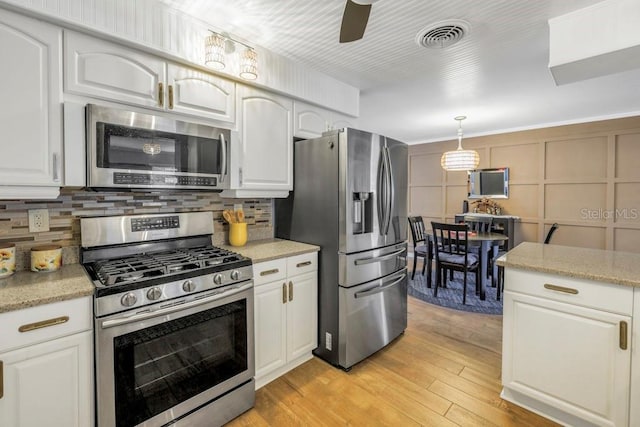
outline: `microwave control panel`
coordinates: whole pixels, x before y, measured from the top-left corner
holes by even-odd
[[[217,177],[188,176],[153,174],[126,173],[120,172],[113,173],[113,184],[122,184],[135,186],[138,185],[146,185],[151,186],[156,185],[197,186],[217,186]]]

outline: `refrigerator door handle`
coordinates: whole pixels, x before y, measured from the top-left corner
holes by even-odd
[[[391,159],[389,149],[386,145],[384,149],[387,161],[387,173],[388,179],[387,181],[388,185],[387,198],[388,196],[387,211],[387,220],[384,235],[388,234],[391,223],[392,215],[394,208],[394,201],[395,195],[394,191],[393,172],[391,164]]]
[[[384,155],[384,151],[381,154],[381,160],[379,163],[377,179],[376,198],[377,212],[379,228],[381,234],[384,234],[383,229],[386,222],[385,209],[385,198],[384,194],[385,192],[386,162],[386,158]]]
[[[407,277],[405,272],[401,277],[391,282],[374,287],[364,291],[356,292],[353,297],[357,298],[366,297],[372,295],[382,292],[389,288],[390,288],[403,281]]]
[[[390,259],[399,255],[406,251],[406,248],[403,248],[403,249],[383,255],[375,257],[364,258],[356,259],[354,262],[355,265],[361,265],[373,263],[385,260]]]

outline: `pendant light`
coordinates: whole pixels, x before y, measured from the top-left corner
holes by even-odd
[[[463,133],[461,125],[462,120],[466,119],[466,116],[458,116],[454,118],[459,123],[458,130],[458,148],[454,151],[449,151],[444,153],[441,158],[441,165],[444,170],[451,171],[466,171],[476,169],[479,164],[479,156],[477,152],[473,150],[464,150],[462,146],[462,139]]]
[[[258,54],[254,48],[227,35],[223,35],[213,31],[209,30],[211,34],[205,38],[205,65],[214,69],[221,70],[225,69],[227,58],[227,52],[225,48],[228,43],[232,44],[234,49],[229,49],[232,53],[239,44],[244,47],[244,51],[240,56],[237,61],[239,69],[238,73],[241,78],[248,80],[256,80],[258,76]],[[232,64],[236,61],[231,61]]]

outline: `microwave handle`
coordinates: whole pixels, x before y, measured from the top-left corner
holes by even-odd
[[[221,173],[220,182],[224,182],[225,178],[225,175],[227,175],[227,143],[225,139],[224,134],[221,133],[220,136],[222,159]]]

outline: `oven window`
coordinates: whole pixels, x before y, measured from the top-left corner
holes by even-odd
[[[224,151],[220,140],[144,129],[126,127],[98,122],[96,126],[97,144],[97,167],[114,169],[211,174],[221,174],[222,162],[221,156]]]
[[[247,333],[246,300],[241,300],[114,338],[114,366],[116,413],[116,426],[134,426],[242,372],[247,370]]]

